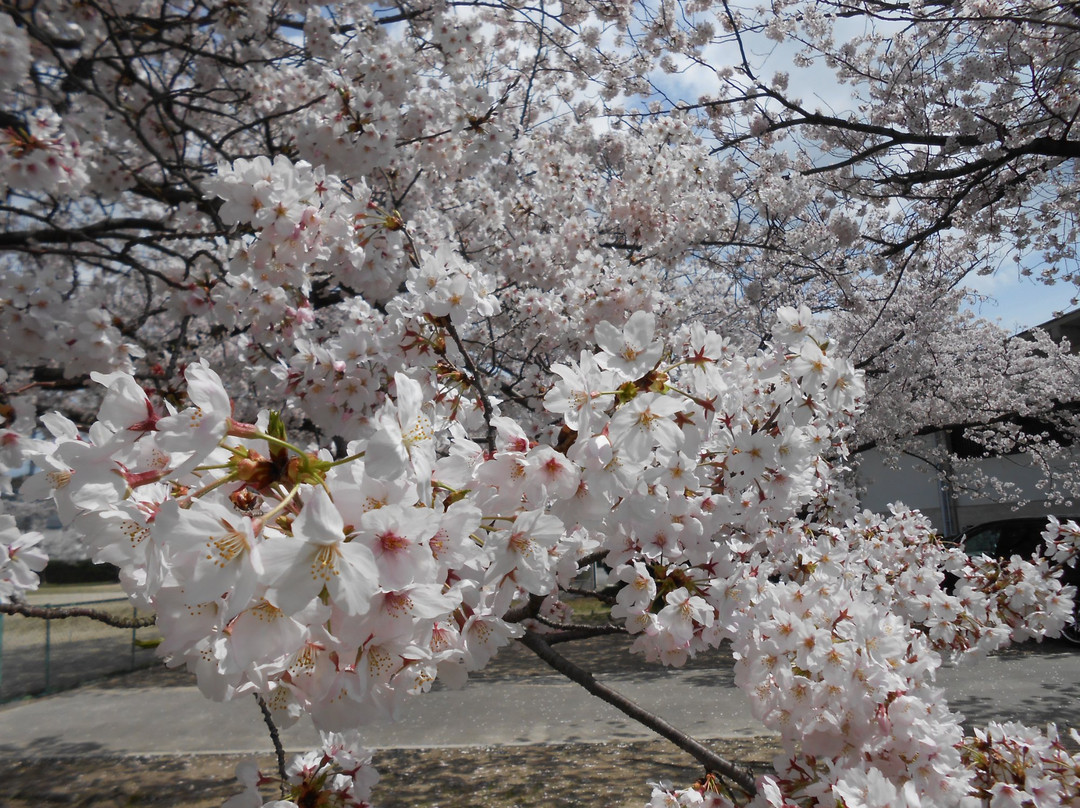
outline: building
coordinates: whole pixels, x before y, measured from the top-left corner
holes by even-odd
[[[1048,500],[1040,484],[1046,475],[1033,464],[1028,455],[1020,453],[986,457],[980,452],[965,452],[963,436],[942,431],[915,439],[906,451],[892,462],[887,462],[883,453],[876,449],[861,453],[857,459],[856,482],[863,507],[876,512],[886,512],[890,503],[899,502],[922,511],[943,535],[954,535],[975,524],[1001,518],[1080,513],[1080,501],[1060,505]],[[966,488],[953,486],[942,472],[944,450],[952,450],[964,476],[991,478],[1001,481],[1000,496],[976,485]],[[1080,349],[1080,310],[1074,310],[1039,326],[1057,342],[1067,338],[1075,353]],[[1054,469],[1059,475],[1076,474],[1070,463],[1080,459],[1078,452]],[[1014,339],[1024,339],[1031,332],[1021,332]]]

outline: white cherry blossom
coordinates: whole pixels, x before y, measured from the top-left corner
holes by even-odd
[[[360,542],[348,541],[342,517],[324,490],[314,489],[292,526],[293,536],[276,538],[262,547],[262,559],[272,596],[270,600],[287,614],[292,615],[304,608],[325,589],[330,599],[349,614],[362,615],[368,611],[379,581],[379,570],[371,550]]]

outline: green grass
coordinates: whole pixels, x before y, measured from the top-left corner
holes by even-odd
[[[604,624],[609,622],[610,606],[592,597],[569,598],[566,602],[573,610],[575,622],[591,624]]]
[[[39,602],[48,595],[62,595],[91,594],[96,595],[104,593],[115,593],[117,598],[126,596],[119,583],[103,582],[97,583],[73,584],[42,584],[34,593],[34,600]]]

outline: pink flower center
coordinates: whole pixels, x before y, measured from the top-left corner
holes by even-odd
[[[410,543],[407,537],[396,534],[392,529],[378,535],[377,538],[379,545],[383,552],[394,553],[406,550],[409,547]]]

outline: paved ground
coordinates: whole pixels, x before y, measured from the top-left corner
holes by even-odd
[[[96,755],[112,753],[167,754],[206,752],[265,752],[269,746],[260,713],[252,698],[222,705],[206,701],[193,686],[164,688],[103,689],[86,688],[0,708],[0,755]],[[409,748],[637,740],[656,737],[557,675],[501,676],[474,681],[463,691],[437,691],[409,701],[398,723],[373,727],[366,740],[372,748]],[[942,670],[938,679],[952,705],[975,725],[994,719],[1080,727],[1080,653],[1067,646],[1046,645],[983,660],[976,665]],[[598,677],[699,738],[738,738],[765,732],[752,718],[727,669],[699,668],[680,671],[645,671],[609,673]],[[300,724],[282,733],[288,749],[312,747],[316,736],[310,726]]]
[[[161,753],[264,752],[268,744],[259,709],[252,698],[225,704],[208,703],[194,687],[163,689],[73,691],[0,711],[0,754],[68,755],[134,752]],[[585,742],[648,739],[655,736],[566,680],[554,677],[531,677],[527,681],[476,683],[459,692],[441,691],[410,700],[399,723],[373,727],[368,744],[375,748],[399,748]],[[715,709],[701,710],[702,700],[714,696],[701,675],[676,675],[650,681],[607,681],[700,737],[749,736],[759,731],[739,700],[717,701]],[[290,750],[316,746],[317,735],[307,723],[283,731],[283,741]]]

